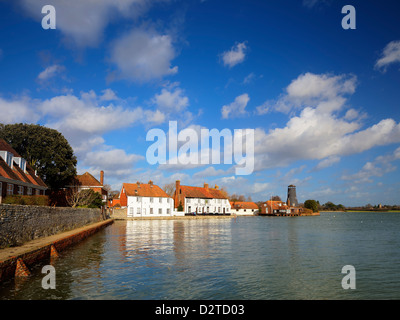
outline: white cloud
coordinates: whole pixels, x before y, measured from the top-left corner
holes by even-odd
[[[58,74],[59,74],[65,70],[65,67],[60,65],[55,64],[47,67],[38,75],[37,79],[40,81],[45,81],[50,79],[54,77]]]
[[[224,105],[221,110],[223,120],[224,119],[233,118],[245,115],[247,113],[245,109],[250,99],[250,98],[247,93],[245,93],[235,98],[234,102],[228,105]]]
[[[109,24],[119,19],[128,18],[134,19],[141,15],[154,3],[168,1],[166,0],[93,0],[80,1],[58,0],[52,0],[51,3],[56,9],[56,21],[57,29],[61,31],[67,41],[78,47],[93,47],[99,44],[102,39],[104,30]],[[39,21],[44,17],[41,13],[41,9],[44,5],[49,4],[47,0],[19,0],[19,2],[26,12]]]
[[[331,156],[319,162],[315,168],[313,169],[316,171],[326,168],[330,167],[335,164],[339,162],[340,162],[340,157],[336,156]]]
[[[30,123],[35,123],[40,118],[40,114],[32,106],[36,104],[36,102],[27,97],[15,98],[16,99],[7,100],[0,97],[0,111],[1,117],[0,122],[4,124],[21,123],[21,122]]]
[[[388,44],[384,49],[380,59],[378,59],[375,65],[376,68],[385,71],[388,66],[394,63],[399,63],[400,61],[400,40],[396,41],[393,41]]]
[[[228,67],[231,68],[238,64],[243,62],[245,58],[246,54],[247,47],[245,42],[241,42],[243,43],[238,43],[234,46],[228,51],[224,52],[222,55],[223,64]]]
[[[118,98],[115,92],[109,88],[102,91],[103,95],[100,98],[101,101],[108,101],[117,100]]]
[[[370,127],[363,129],[359,118],[355,119],[356,111],[347,111],[345,116],[339,116],[345,108],[346,100],[345,95],[355,92],[356,78],[351,76],[340,76],[304,74],[293,81],[287,88],[287,94],[279,98],[278,106],[285,105],[287,112],[301,107],[303,108],[298,116],[292,116],[285,127],[273,129],[266,133],[263,128],[255,130],[255,164],[256,170],[280,166],[284,166],[299,160],[322,160],[318,167],[330,165],[337,161],[339,157],[363,152],[377,146],[400,142],[400,125],[392,119],[385,119]]]
[[[262,193],[270,189],[271,189],[271,187],[270,183],[261,183],[257,182],[253,184],[251,188],[252,193],[256,194],[258,193]]]
[[[94,97],[88,96],[88,93],[82,93],[80,98],[76,96],[72,95],[57,96],[42,102],[39,109],[50,119],[48,123],[50,126],[65,132],[85,132],[91,134],[99,134],[119,128],[128,126],[142,119],[143,112],[140,107],[133,109],[125,108],[111,104],[104,106],[95,101],[90,100]]]
[[[116,65],[117,69],[116,77],[138,82],[146,82],[166,76],[175,74],[179,71],[177,66],[171,67],[171,62],[175,57],[176,54],[172,42],[172,37],[166,34],[159,34],[153,31],[148,31],[141,29],[134,29],[118,39],[113,43],[112,47],[110,61]]]
[[[266,101],[261,105],[256,108],[258,114],[262,115],[272,111],[276,111],[284,113],[288,113],[294,110],[306,107],[311,107],[315,108],[320,112],[331,113],[342,109],[346,102],[345,96],[354,93],[358,79],[354,76],[344,75],[335,76],[337,75],[305,73],[301,75],[290,83],[286,90],[285,94],[275,101]]]
[[[125,150],[119,149],[111,149],[109,150],[103,150],[88,152],[83,160],[86,165],[96,169],[101,169],[110,171],[114,174],[118,174],[119,171],[129,169],[133,169],[133,164],[140,160],[144,160],[144,156],[132,154],[126,154]]]
[[[153,97],[153,102],[161,109],[170,112],[180,112],[185,109],[189,105],[189,101],[188,97],[184,95],[183,90],[179,88],[177,88],[170,90],[163,88],[160,94],[156,94],[154,98]]]
[[[400,159],[400,146],[393,153],[383,156],[378,156],[375,160],[371,162],[367,162],[360,171],[354,174],[344,175],[341,178],[344,180],[348,180],[353,182],[351,183],[369,183],[373,182],[372,177],[381,177],[386,174],[395,171],[397,168],[391,163]]]

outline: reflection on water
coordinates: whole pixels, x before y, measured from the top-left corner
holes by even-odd
[[[15,283],[14,279],[0,285],[0,299],[310,299],[398,299],[400,284],[400,255],[398,250],[400,242],[397,232],[400,221],[400,214],[362,214],[324,213],[320,217],[284,218],[244,217],[233,219],[118,221],[76,246],[61,253],[54,263],[56,271],[56,290],[43,290],[40,283],[44,275],[40,271],[45,262],[32,270],[33,275],[27,281]],[[342,267],[349,264],[355,266],[357,273],[357,290],[342,290],[341,281],[344,276],[341,272]]]

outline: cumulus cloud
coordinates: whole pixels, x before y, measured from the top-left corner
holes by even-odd
[[[376,61],[375,67],[378,69],[385,71],[389,65],[400,62],[400,40],[396,41],[393,41],[388,44],[384,49],[381,55],[381,58]]]
[[[286,113],[306,107],[311,107],[315,108],[320,112],[325,112],[330,113],[341,110],[346,101],[346,95],[354,94],[357,83],[357,77],[348,75],[339,75],[304,73],[290,83],[285,92],[280,98],[275,101],[268,100],[256,108],[258,114],[262,115],[273,111]]]
[[[144,159],[144,157],[140,155],[132,154],[127,154],[124,150],[120,149],[111,149],[109,150],[101,150],[88,152],[83,160],[86,166],[91,167],[94,171],[98,171],[103,170],[107,173],[107,171],[114,176],[121,176],[132,170],[133,164],[139,161]]]
[[[105,28],[111,23],[122,18],[136,18],[144,13],[155,3],[169,1],[167,0],[125,0],[121,1],[109,0],[94,0],[80,1],[54,0],[50,3],[56,8],[57,29],[61,31],[67,41],[78,47],[92,47],[97,46],[102,39]],[[49,2],[45,0],[19,0],[19,2],[26,12],[39,21],[44,17],[41,13],[41,8]]]
[[[381,146],[400,142],[400,125],[392,119],[384,119],[371,127],[363,128],[355,111],[347,112],[342,116],[347,100],[345,96],[355,92],[356,78],[351,76],[346,76],[303,74],[296,79],[287,87],[286,94],[279,98],[278,106],[285,105],[285,111],[301,109],[300,114],[296,116],[292,116],[283,128],[276,128],[267,132],[263,129],[256,129],[255,134],[255,169],[262,169],[288,165],[299,160],[321,160],[321,163],[316,167],[321,168],[338,162],[340,157],[363,152],[377,146]]]
[[[171,90],[169,89],[163,88],[161,93],[155,95],[153,99],[154,104],[155,104],[161,109],[170,112],[180,112],[188,107],[189,103],[189,100],[187,96],[185,96],[183,90],[179,88],[175,88]]]
[[[128,126],[142,119],[143,111],[140,107],[132,109],[125,108],[121,106],[111,104],[107,105],[100,104],[98,100],[93,100],[92,93],[82,93],[80,98],[74,95],[63,95],[54,97],[46,100],[41,103],[39,108],[48,119],[48,125],[64,132],[76,132],[94,134],[99,134],[119,128]]]
[[[36,102],[29,98],[24,96],[11,99],[5,99],[0,96],[0,105],[1,123],[5,124],[20,123],[22,122],[27,123],[35,123],[40,117],[40,113],[36,111],[33,107],[36,103]]]
[[[222,55],[223,64],[228,67],[231,68],[238,64],[243,62],[246,56],[246,53],[247,47],[245,42],[241,42],[243,43],[238,43],[229,50],[224,52]]]
[[[175,57],[176,54],[173,45],[171,36],[166,34],[159,34],[154,31],[141,29],[133,29],[113,43],[112,47],[110,60],[117,68],[116,77],[137,82],[146,82],[166,76],[175,74],[179,71],[177,66],[172,67],[171,62]]]
[[[234,101],[228,105],[224,105],[221,110],[223,120],[224,119],[226,119],[238,117],[242,116],[246,114],[246,107],[250,99],[249,95],[246,93],[236,97]]]

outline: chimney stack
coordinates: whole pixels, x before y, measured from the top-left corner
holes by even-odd
[[[208,184],[206,183],[204,183],[204,187],[207,191],[208,189]]]
[[[215,189],[218,190],[219,188],[219,186],[217,185],[215,185]]]
[[[100,171],[100,183],[103,187],[104,183],[104,171]]]
[[[153,182],[150,180],[148,184],[149,184],[152,189],[153,186]]]

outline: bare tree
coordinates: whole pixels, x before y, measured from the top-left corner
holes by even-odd
[[[173,197],[175,189],[175,183],[171,182],[172,183],[169,183],[163,186],[163,190],[171,197]]]

